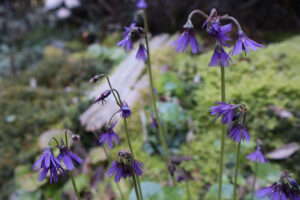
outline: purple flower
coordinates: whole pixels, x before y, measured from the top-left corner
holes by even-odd
[[[110,127],[107,132],[100,135],[100,138],[99,143],[101,143],[106,146],[108,142],[109,145],[109,148],[113,148],[113,143],[116,143],[118,145],[120,141],[119,136],[114,132],[113,128],[116,126],[117,122],[117,121],[113,124],[114,125]]]
[[[122,48],[126,47],[126,51],[130,51],[132,49],[133,45],[131,39],[131,32],[135,27],[136,29],[136,25],[135,23],[131,23],[130,27],[125,27],[125,32],[124,30],[123,37],[124,37],[123,40],[119,41],[117,44],[117,46],[121,46]]]
[[[246,34],[242,31],[239,31],[238,36],[238,38],[234,46],[234,47],[231,51],[231,53],[233,56],[238,55],[241,51],[247,52],[250,54],[250,50],[251,48],[254,52],[255,51],[259,48],[264,46],[260,44],[259,44],[252,40],[248,38]]]
[[[153,115],[152,117],[152,121],[151,119],[150,127],[154,129],[154,128],[158,128],[158,125],[157,120]]]
[[[125,118],[129,118],[131,114],[131,111],[127,103],[125,102],[122,103],[121,111],[120,111],[121,113],[121,117]]]
[[[147,50],[143,44],[140,44],[139,48],[137,52],[136,57],[138,60],[145,61],[147,60]]]
[[[190,44],[193,55],[194,53],[195,55],[198,51],[201,52],[201,50],[195,37],[195,32],[193,28],[185,28],[184,32],[179,36],[177,40],[175,40],[172,44],[172,46],[174,46],[177,52],[186,52],[186,50],[189,44]]]
[[[125,165],[123,162],[115,161],[113,161],[110,168],[109,167],[108,173],[107,171],[108,176],[113,177],[111,176],[115,175],[115,182],[119,182],[121,178],[126,178]]]
[[[148,7],[146,2],[144,1],[146,0],[138,0],[137,4],[136,2],[136,7],[142,9],[144,9]]]
[[[135,160],[133,162],[133,169],[134,173],[138,176],[141,176],[143,173],[143,166],[145,166],[141,163]]]
[[[216,106],[210,107],[209,109],[211,113],[211,115],[217,115],[216,119],[218,119],[221,115],[222,117],[222,123],[224,124],[228,123],[229,126],[231,126],[233,120],[235,115],[235,113],[237,109],[237,105],[233,104],[230,104],[221,102],[217,102],[218,105]]]
[[[261,149],[260,148],[256,148],[256,150],[252,153],[248,155],[247,155],[246,159],[250,160],[257,163],[261,162],[262,163],[266,163],[267,160],[266,159],[264,156],[264,155]]]
[[[50,183],[54,182],[58,182],[58,172],[64,175],[65,173],[58,159],[53,155],[52,150],[50,146],[49,146],[47,147],[46,147],[43,153],[39,159],[32,165],[32,168],[36,168],[39,164],[40,165],[40,169],[42,169],[41,173],[39,174],[39,178],[38,178],[40,182],[44,180],[44,179],[48,173],[49,170],[50,172]]]
[[[250,141],[250,139],[249,135],[246,130],[244,126],[239,123],[237,123],[233,125],[229,130],[230,133],[228,137],[231,137],[233,141],[234,139],[236,143],[243,141],[243,143],[246,139],[246,141]]]
[[[75,161],[78,165],[82,163],[82,159],[72,152],[63,144],[62,145],[59,149],[60,149],[60,152],[57,158],[59,160],[61,160],[62,159],[67,169],[71,171],[71,170],[75,169],[75,168],[72,161]]]
[[[93,102],[96,103],[102,102],[102,105],[104,103],[106,98],[111,94],[111,90],[107,90],[103,92],[100,96],[101,97],[99,97]]]
[[[222,45],[229,47],[230,45],[227,43],[225,42],[230,41],[231,41],[231,38],[226,34],[232,30],[232,25],[231,23],[221,26],[219,21],[215,21],[211,23],[204,23],[203,27],[206,27],[207,32],[211,35],[215,37],[218,42]]]
[[[220,63],[222,67],[224,67],[228,66],[230,62],[232,62],[231,58],[230,57],[223,48],[222,45],[216,45],[216,47],[214,51],[213,55],[209,63],[209,66],[212,67],[220,66]]]
[[[283,191],[280,183],[277,182],[271,186],[261,189],[256,192],[256,196],[257,198],[261,198],[270,197],[270,200],[287,200],[286,194]]]

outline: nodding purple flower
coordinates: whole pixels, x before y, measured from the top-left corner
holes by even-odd
[[[209,66],[212,67],[216,67],[222,65],[220,66],[224,67],[228,66],[231,61],[232,63],[232,61],[230,57],[226,52],[222,46],[223,45],[217,44],[219,45],[216,45],[213,55],[209,63]]]
[[[124,30],[123,37],[124,37],[123,40],[119,41],[117,44],[117,46],[121,46],[122,48],[126,47],[126,51],[130,51],[131,50],[133,46],[131,38],[131,32],[135,27],[136,29],[136,25],[135,23],[131,23],[130,27],[125,27],[125,32]]]
[[[131,115],[131,111],[127,103],[125,102],[123,102],[121,108],[121,112],[120,110],[121,114],[121,117],[125,118],[129,118]]]
[[[211,113],[211,115],[217,115],[216,119],[217,119],[221,116],[222,116],[222,120],[221,120],[223,124],[229,123],[228,124],[230,127],[231,125],[235,115],[235,113],[237,110],[238,106],[234,104],[230,104],[221,102],[217,102],[218,105],[216,106],[210,107],[209,109]]]
[[[117,161],[113,161],[110,168],[109,169],[107,173],[108,176],[113,177],[111,176],[115,175],[115,182],[119,182],[121,178],[126,178],[125,164],[122,162],[120,162],[116,160]]]
[[[248,142],[250,141],[250,137],[245,128],[242,124],[238,123],[237,123],[233,125],[229,130],[230,133],[228,137],[231,137],[233,141],[234,139],[236,143],[243,141],[244,143],[244,141],[248,141]]]
[[[197,54],[198,51],[201,52],[201,50],[195,36],[195,32],[193,28],[185,28],[184,32],[179,36],[177,40],[175,40],[172,44],[172,46],[174,46],[177,52],[186,52],[186,50],[189,44],[190,44],[191,49],[193,54]]]
[[[246,159],[250,160],[257,163],[262,162],[260,163],[265,163],[267,162],[266,158],[265,158],[263,153],[261,149],[260,148],[256,148],[256,150],[252,153],[251,153],[248,155],[247,155]]]
[[[221,26],[220,22],[219,21],[215,21],[210,23],[206,22],[204,23],[203,27],[206,27],[207,32],[211,35],[215,37],[218,42],[222,45],[229,47],[230,46],[227,42],[226,44],[227,41],[231,41],[231,38],[226,34],[232,30],[232,25],[231,23]]]
[[[106,146],[108,142],[109,145],[109,148],[113,148],[113,143],[116,143],[118,145],[120,142],[119,136],[115,133],[113,129],[116,125],[118,121],[117,121],[110,127],[109,127],[107,132],[106,133],[102,133],[100,136],[99,143],[101,143]]]
[[[261,198],[269,197],[270,200],[289,200],[287,199],[294,200],[299,200],[300,198],[300,191],[298,185],[290,175],[285,171],[284,170],[281,174],[280,180],[276,182],[272,185],[268,187],[264,188],[261,189],[256,192],[256,197]]]
[[[143,61],[146,61],[147,59],[147,50],[143,44],[141,44],[140,43],[139,48],[136,55],[136,59]]]
[[[177,176],[177,182],[181,182],[185,180],[185,178],[183,174],[181,174]]]
[[[102,102],[102,105],[104,103],[106,98],[111,94],[111,90],[108,90],[104,91],[96,100],[95,98],[94,104],[97,103]]]
[[[42,169],[41,173],[39,174],[39,178],[38,178],[40,182],[43,181],[49,170],[50,172],[50,183],[54,182],[58,182],[58,173],[60,173],[64,175],[65,173],[61,165],[59,160],[54,156],[52,150],[50,146],[49,146],[47,147],[46,147],[43,153],[39,159],[32,165],[32,168],[36,168],[39,164],[40,165],[40,169]]]
[[[259,48],[264,46],[248,38],[246,34],[242,31],[239,31],[238,34],[238,38],[232,50],[231,49],[231,53],[233,56],[237,55],[243,51],[244,51],[246,55],[246,53],[247,51],[250,55],[250,49],[254,51],[255,51]]]
[[[158,125],[157,120],[153,115],[152,117],[152,121],[151,119],[150,127],[154,129],[154,128],[158,128]]]
[[[71,171],[71,170],[75,169],[74,164],[73,166],[73,161],[75,161],[78,165],[82,163],[82,159],[68,149],[62,142],[62,144],[59,148],[60,152],[57,158],[59,160],[61,160],[62,159],[67,169]]]
[[[141,176],[143,173],[143,166],[145,166],[141,163],[135,160],[133,160],[133,171],[137,176]]]
[[[144,1],[146,0],[138,0],[137,4],[136,2],[136,7],[142,9],[144,9],[148,7],[146,2]]]

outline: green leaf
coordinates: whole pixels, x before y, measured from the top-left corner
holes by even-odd
[[[183,189],[179,187],[164,187],[163,190],[164,196],[164,200],[181,200],[183,195]]]
[[[225,199],[228,200],[232,200],[233,194],[233,185],[229,184],[223,183],[222,188],[222,199],[225,200]],[[207,194],[205,199],[208,200],[213,200],[217,199],[218,195],[218,184],[215,184],[211,186]]]
[[[151,182],[143,182],[142,181],[141,186],[143,197],[144,200],[158,200],[163,198],[163,192],[161,187],[157,183]],[[135,193],[134,188],[130,191],[129,200],[136,200],[136,196]]]
[[[82,174],[74,178],[75,180],[76,185],[79,193],[80,192],[86,187],[89,187],[89,179],[87,175],[86,174]],[[72,180],[70,179],[64,187],[64,190],[73,190]]]
[[[274,182],[278,180],[280,176],[281,172],[280,168],[277,165],[269,163],[263,164],[259,164],[258,167],[258,173],[257,175],[260,179],[265,180],[270,182]]]

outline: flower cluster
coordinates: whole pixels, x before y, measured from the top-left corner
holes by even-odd
[[[132,177],[133,175],[140,176],[142,175],[143,171],[143,164],[133,159],[131,153],[127,151],[120,151],[118,155],[118,160],[113,161],[107,173],[110,177],[114,176],[115,174],[115,182],[119,182],[121,178],[127,179],[125,178],[129,177]]]
[[[100,140],[99,138],[99,143],[101,143],[105,146],[106,146],[108,142],[109,145],[109,148],[113,148],[113,143],[116,143],[117,145],[121,142],[120,141],[118,134],[114,132],[113,128],[115,127],[118,121],[116,121],[112,126],[107,128],[107,132],[105,133],[101,133],[99,136]]]
[[[271,200],[300,200],[300,189],[298,185],[294,179],[285,171],[284,170],[281,174],[280,180],[276,182],[272,185],[268,187],[258,190],[256,193],[257,198],[263,198],[267,197]]]
[[[43,181],[48,173],[49,172],[50,179],[50,183],[57,182],[58,182],[58,174],[62,174],[64,177],[65,173],[65,170],[59,161],[63,160],[63,162],[66,168],[71,171],[75,169],[73,162],[74,161],[78,164],[82,164],[82,159],[77,156],[77,155],[70,151],[68,147],[64,144],[62,138],[61,140],[61,144],[55,147],[59,148],[59,154],[56,158],[53,153],[53,148],[51,148],[49,144],[44,151],[40,158],[32,165],[32,168],[35,169],[39,167],[42,170],[40,174],[38,179],[40,182]]]
[[[259,162],[263,163],[263,164],[267,162],[267,160],[264,155],[264,152],[262,146],[262,142],[263,141],[259,140],[256,142],[258,143],[256,147],[254,152],[249,154],[250,155],[247,155],[246,159],[251,160],[253,162],[259,163]]]
[[[187,22],[184,26],[184,31],[172,44],[178,52],[186,52],[187,47],[190,45],[192,53],[195,54],[202,51],[201,50],[195,36],[195,32],[194,27],[191,21],[192,16],[197,13],[201,15],[207,19],[201,28],[205,28],[207,33],[212,36],[216,39],[216,44],[214,52],[208,66],[213,67],[220,66],[225,67],[229,65],[232,60],[230,54],[234,56],[237,55],[243,51],[250,53],[250,49],[254,51],[263,46],[248,38],[246,34],[242,31],[241,27],[236,19],[232,17],[227,15],[221,16],[217,15],[216,9],[213,9],[209,17],[200,10],[193,11],[188,18]],[[235,44],[233,48],[229,54],[224,50],[224,46],[229,47],[231,46],[228,42],[232,40],[228,35],[232,30],[232,24],[230,23],[224,25],[220,25],[222,20],[231,20],[237,26],[238,32],[238,37]]]
[[[138,38],[138,39],[143,38],[145,39],[146,35],[144,29],[140,27],[137,27],[135,22],[133,23],[131,23],[130,27],[125,27],[125,30],[123,34],[123,38],[119,43],[118,41],[117,46],[121,46],[121,47],[126,49],[126,51],[130,51],[133,47],[133,39]],[[147,49],[143,43],[141,42],[140,43],[139,48],[136,55],[136,59],[143,61],[146,61],[148,57],[147,50]],[[139,40],[141,41],[143,40]]]
[[[241,104],[232,104],[220,102],[217,102],[217,105],[209,108],[211,115],[217,115],[216,119],[217,119],[222,116],[221,120],[223,124],[228,124],[229,128],[229,133],[230,133],[228,137],[232,138],[236,143],[243,141],[250,141],[250,138],[248,133],[245,128],[244,123],[246,116],[246,114],[247,110],[245,105]]]

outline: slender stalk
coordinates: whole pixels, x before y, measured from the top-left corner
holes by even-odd
[[[222,184],[223,166],[224,158],[225,140],[225,136],[226,132],[225,130],[225,126],[226,125],[222,124],[222,129],[221,127],[222,132],[221,141],[220,161],[219,170],[219,178],[218,176],[219,183],[218,196],[218,200],[221,200],[222,198]],[[221,67],[220,65],[221,71],[221,102],[225,102],[225,70],[222,65]]]
[[[154,86],[152,72],[149,44],[148,38],[149,28],[146,11],[144,8],[143,12],[143,16],[145,29],[145,39],[147,51],[148,58],[147,59],[147,65],[150,83],[151,94],[152,98],[152,102],[155,114],[156,119],[158,123],[159,135],[164,151],[167,168],[168,170],[168,164],[171,160],[170,161],[170,156],[167,145],[163,130],[161,125],[156,103],[156,97],[154,93]],[[174,186],[176,184],[175,177],[170,175],[173,181]]]
[[[129,134],[127,122],[126,118],[124,118],[124,121],[126,136],[128,144],[133,160],[134,160],[135,157],[134,156],[133,148],[132,147]],[[135,178],[134,179],[134,183],[138,185],[139,192],[141,197],[141,200],[143,200],[142,190],[141,189],[141,185],[139,179],[139,177],[136,177],[136,180]],[[133,172],[133,178],[134,176],[135,177],[135,175]],[[136,187],[135,189],[137,189]],[[137,191],[136,192],[137,194]]]
[[[73,175],[72,171],[70,171],[70,175],[72,182],[73,188],[77,197],[77,200],[81,200],[81,198],[77,189],[76,184],[74,179],[74,175]]]
[[[140,197],[138,196],[140,196],[138,192],[137,183],[136,178],[134,172],[132,172],[133,185],[134,185],[136,195],[137,199],[138,200],[140,200]]]
[[[252,189],[251,200],[254,200],[255,187],[257,175],[258,168],[258,164],[256,161],[255,164],[254,179],[252,185]]]
[[[120,186],[119,183],[116,183],[117,187],[118,190],[122,200],[125,200],[125,198]],[[109,162],[110,162],[110,157],[105,147],[103,145],[102,147]]]
[[[234,189],[233,196],[233,200],[236,200],[237,198],[237,182],[238,174],[239,166],[239,162],[240,152],[241,142],[238,142],[236,156],[236,161],[234,179]]]
[[[188,180],[185,176],[185,183],[188,196],[188,200],[191,200],[191,195],[189,185]]]

